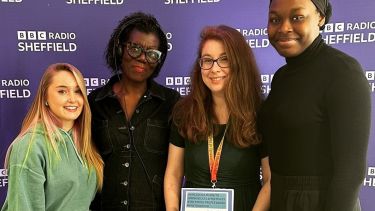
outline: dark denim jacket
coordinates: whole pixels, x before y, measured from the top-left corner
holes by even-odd
[[[89,94],[89,101],[92,112],[92,131],[93,139],[105,163],[104,172],[104,183],[102,193],[98,194],[92,205],[92,210],[135,210],[154,211],[165,210],[163,192],[163,180],[167,159],[169,131],[169,119],[173,106],[179,98],[178,92],[164,87],[153,81],[149,82],[148,89],[138,104],[134,113],[128,123],[126,120],[125,115],[117,99],[112,90],[113,84],[120,79],[115,75],[110,80],[106,86],[97,89]]]

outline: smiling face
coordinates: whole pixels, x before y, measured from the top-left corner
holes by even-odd
[[[158,63],[149,63],[146,58],[144,52],[137,58],[132,58],[127,51],[126,45],[123,45],[122,68],[123,76],[126,81],[136,83],[146,83],[148,78],[152,75]],[[130,34],[128,42],[141,46],[144,50],[153,49],[158,49],[159,45],[159,39],[157,35],[153,33],[145,33],[134,29]]]
[[[319,34],[319,29],[324,23],[324,17],[319,12],[311,0],[273,0],[270,5],[269,9],[268,36],[271,44],[272,44],[279,54],[285,57],[295,57],[302,53],[314,40]]]
[[[210,69],[201,69],[202,79],[204,83],[211,91],[212,95],[218,94],[223,95],[230,76],[230,67],[220,67],[216,61]],[[215,60],[219,58],[224,62],[229,62],[222,42],[217,40],[209,39],[203,44],[201,54],[201,58],[205,59],[206,58]]]
[[[48,104],[47,106],[59,121],[61,126],[64,130],[70,130],[73,126],[75,121],[80,115],[82,111],[83,107],[83,101],[84,101],[82,93],[79,87],[75,78],[71,72],[67,71],[57,71],[52,77],[51,82],[47,90],[46,99]]]

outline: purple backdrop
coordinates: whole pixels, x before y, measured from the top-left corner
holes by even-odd
[[[49,0],[0,0],[0,25],[2,29],[0,35],[0,164],[2,165],[7,148],[18,132],[23,118],[30,104],[42,73],[49,64],[59,62],[68,62],[78,67],[84,74],[89,91],[104,84],[110,75],[103,58],[104,50],[112,30],[120,19],[131,12],[140,11],[154,14],[168,34],[169,44],[169,53],[163,69],[157,79],[162,84],[177,89],[183,95],[188,94],[189,74],[196,51],[198,36],[202,27],[208,25],[227,24],[241,31],[254,51],[262,74],[263,85],[262,89],[265,93],[269,93],[269,87],[274,71],[285,62],[268,43],[266,30],[268,1],[230,0],[163,0],[159,1],[139,0],[67,0],[63,1]],[[333,16],[330,24],[322,34],[327,43],[357,58],[362,65],[371,87],[374,109],[375,71],[375,61],[374,57],[375,41],[375,0],[331,0],[333,7]],[[364,211],[372,211],[375,207],[375,162],[374,133],[372,128],[368,156],[368,169],[361,192],[361,201]],[[6,195],[7,183],[6,171],[0,166],[0,206]],[[373,111],[372,122],[374,126],[375,115]]]

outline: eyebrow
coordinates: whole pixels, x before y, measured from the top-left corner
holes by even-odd
[[[290,11],[293,12],[291,13],[296,12],[300,10],[305,10],[306,8],[301,6],[300,7],[294,8]],[[277,11],[273,10],[271,10],[270,9],[269,14],[278,14]]]
[[[80,89],[78,85],[76,86],[69,86],[63,85],[59,85],[54,88],[65,88],[70,89],[68,88],[78,89],[76,88]]]
[[[202,57],[206,56],[213,57],[209,54],[202,54],[201,58]],[[219,57],[226,55],[226,52],[224,52],[220,54]]]
[[[137,45],[147,50],[151,49],[154,50],[158,50],[158,46],[145,46],[137,42],[128,41],[127,43],[131,43],[132,44]]]

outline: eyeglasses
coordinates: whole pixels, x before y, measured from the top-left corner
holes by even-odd
[[[135,43],[129,42],[126,43],[126,48],[129,56],[134,59],[140,58],[139,57],[143,54],[141,53],[145,53],[145,57],[148,63],[153,64],[159,62],[161,58],[162,54],[163,53],[155,49],[146,49],[140,45]]]
[[[208,70],[212,68],[214,64],[214,62],[216,62],[218,66],[222,68],[226,68],[230,66],[230,63],[227,56],[225,55],[215,59],[214,59],[210,57],[203,57],[199,59],[199,64],[202,70]]]

